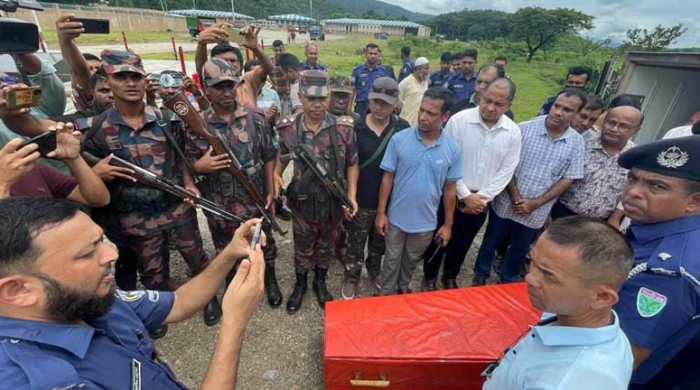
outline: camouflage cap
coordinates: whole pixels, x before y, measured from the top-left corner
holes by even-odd
[[[214,85],[224,81],[232,81],[235,83],[239,83],[239,78],[235,76],[235,71],[226,61],[218,58],[213,58],[206,62],[202,70],[202,76],[203,80],[206,85]]]
[[[299,88],[300,94],[309,97],[326,97],[330,95],[329,84],[329,77],[326,72],[317,70],[308,70],[300,73],[299,80]]]
[[[330,92],[332,93],[336,92],[347,93],[353,93],[352,88],[349,77],[338,75],[331,75],[330,78]]]
[[[111,74],[123,72],[134,72],[146,76],[146,75],[141,58],[137,55],[126,51],[112,50],[103,50],[101,53],[101,62],[104,69],[107,74]]]

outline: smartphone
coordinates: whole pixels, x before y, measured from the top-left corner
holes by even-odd
[[[157,75],[156,79],[159,80],[160,85],[166,88],[171,87],[175,87],[175,88],[183,86],[183,77],[182,73],[166,73]]]
[[[240,46],[244,41],[245,37],[241,32],[241,30],[230,25],[227,24],[222,27],[226,32],[228,35],[229,41],[232,42],[236,43]]]
[[[110,28],[109,19],[78,18],[72,18],[71,21],[76,22],[82,22],[84,30],[84,34],[110,34]]]
[[[256,247],[260,242],[262,235],[262,223],[260,222],[255,225],[253,239],[252,237],[251,244],[251,249],[255,249]]]
[[[7,92],[7,109],[12,110],[23,108],[37,106],[42,103],[42,93],[41,88],[37,86],[27,87],[23,88],[11,89]]]
[[[20,145],[18,149],[20,149],[30,144],[37,144],[38,148],[37,150],[40,154],[40,156],[45,157],[49,153],[55,151],[57,146],[56,131],[50,131],[32,138],[24,142]]]

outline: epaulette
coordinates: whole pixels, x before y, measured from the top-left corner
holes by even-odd
[[[278,128],[293,125],[295,121],[295,116],[287,116],[283,117],[280,117],[277,121],[275,126]]]
[[[91,117],[87,118],[80,118],[75,120],[74,123],[76,130],[83,132],[87,130],[92,126],[93,118],[94,117]]]

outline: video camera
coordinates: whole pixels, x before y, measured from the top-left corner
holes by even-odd
[[[10,18],[0,18],[0,53],[14,54],[27,53],[33,53],[39,50],[39,34],[38,27],[34,24],[22,20]],[[36,0],[0,0],[0,10],[9,13],[15,12],[18,8],[22,8],[32,10],[43,11],[44,9]]]

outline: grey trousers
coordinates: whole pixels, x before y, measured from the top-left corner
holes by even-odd
[[[389,224],[389,228],[385,235],[385,240],[386,248],[383,268],[382,272],[381,295],[396,294],[399,288],[403,289],[407,289],[411,280],[418,263],[431,242],[433,237],[433,231],[421,233],[408,233],[401,230],[393,225]]]

